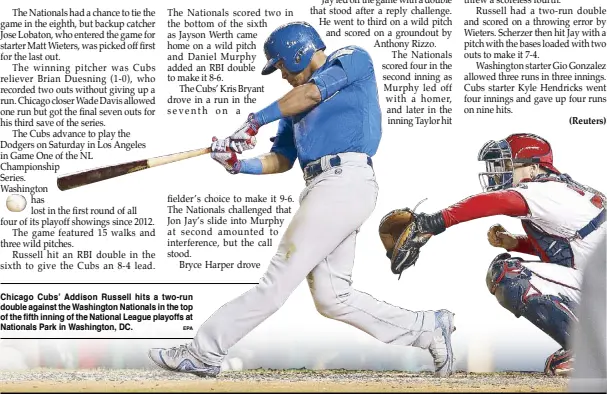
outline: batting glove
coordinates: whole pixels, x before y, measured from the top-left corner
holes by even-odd
[[[233,151],[237,153],[242,153],[246,150],[253,149],[256,144],[256,137],[253,136],[246,140],[234,140],[230,137],[220,140],[214,139],[211,146],[212,151],[219,152]]]
[[[217,138],[213,136],[213,142],[211,146],[211,158],[216,161],[224,167],[228,172],[232,174],[236,174],[240,172],[241,163],[238,159],[236,153],[227,146],[226,145],[226,139],[222,140],[217,140]]]
[[[241,154],[244,150],[253,149],[256,143],[255,137],[258,131],[261,126],[255,118],[254,114],[251,113],[248,117],[247,121],[235,132],[229,137],[230,143],[234,143],[234,146],[230,148],[234,150]]]

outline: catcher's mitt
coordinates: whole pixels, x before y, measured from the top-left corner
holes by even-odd
[[[392,211],[382,218],[379,228],[380,238],[387,252],[387,256],[391,262],[391,269],[393,273],[399,275],[399,280],[403,271],[416,263],[419,256],[419,249],[426,244],[431,235],[440,234],[445,228],[444,221],[440,212],[433,215],[428,215],[421,213],[417,214],[408,208],[403,209],[397,209]]]

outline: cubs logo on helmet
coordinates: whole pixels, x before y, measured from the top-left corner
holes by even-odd
[[[311,61],[312,57],[316,51],[325,49],[326,47],[320,36],[314,28],[309,24],[305,22],[293,22],[281,26],[272,32],[264,44],[264,50],[267,60],[268,60],[262,71],[262,75],[268,75],[276,70],[276,64],[282,60],[284,67],[290,72],[295,74],[304,70]]]

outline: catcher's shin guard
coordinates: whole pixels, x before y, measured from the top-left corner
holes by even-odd
[[[486,282],[489,290],[503,307],[511,312],[517,317],[524,317],[547,334],[564,348],[568,350],[571,328],[571,322],[576,319],[572,312],[570,300],[566,296],[544,295],[532,285],[531,281],[534,273],[521,265],[522,258],[512,258],[509,254],[505,253],[497,256],[491,264],[487,273]]]
[[[572,326],[571,322],[576,320],[570,309],[565,306],[566,301],[561,297],[550,295],[534,296],[528,300],[523,316],[547,334],[564,348],[569,349],[572,330]]]

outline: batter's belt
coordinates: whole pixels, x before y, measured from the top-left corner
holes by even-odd
[[[353,152],[349,152],[345,153],[341,153],[336,155],[330,155],[324,156],[319,159],[309,163],[303,169],[304,180],[307,182],[324,172],[332,168],[340,166],[343,162],[364,162],[366,159],[366,164],[373,168],[372,159],[368,156],[366,154]]]

